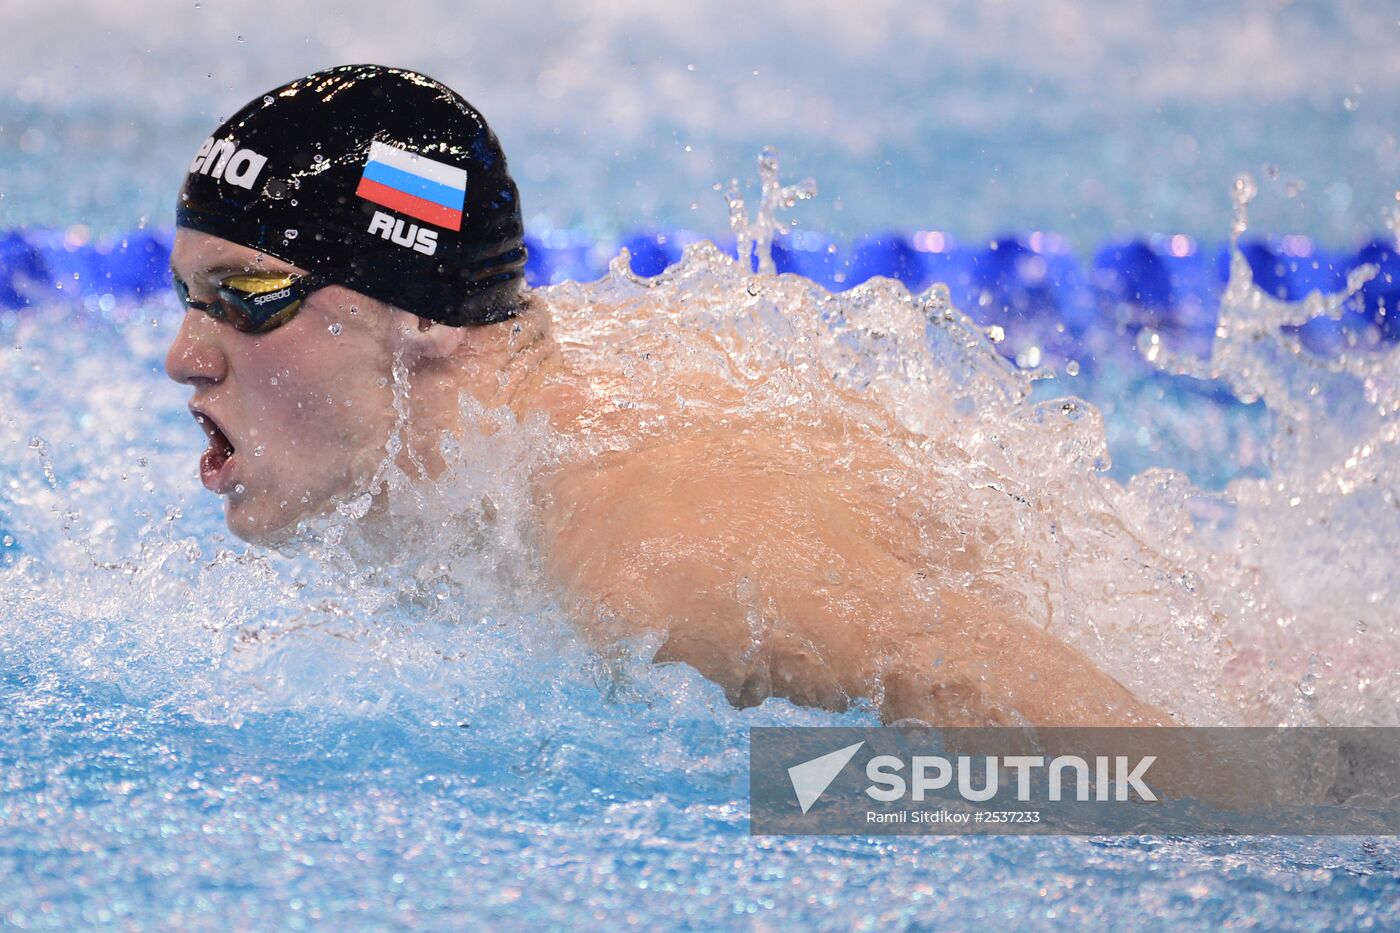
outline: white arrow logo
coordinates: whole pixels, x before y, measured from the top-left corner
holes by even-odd
[[[804,762],[787,769],[803,815],[807,813],[864,743],[863,741]]]

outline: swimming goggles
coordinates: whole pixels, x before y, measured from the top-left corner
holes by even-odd
[[[316,275],[238,274],[219,281],[213,301],[207,302],[193,299],[186,284],[172,272],[172,287],[185,307],[202,311],[213,319],[229,323],[238,331],[249,334],[263,334],[283,325],[295,316],[311,293],[331,283]]]

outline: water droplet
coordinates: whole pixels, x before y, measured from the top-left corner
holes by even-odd
[[[235,485],[233,492],[237,495],[242,495],[246,492],[246,488],[244,484],[239,483]]]
[[[1359,100],[1353,96],[1344,97],[1343,105],[1346,110],[1353,112],[1357,110],[1359,106]]]
[[[264,95],[263,100],[264,104],[269,105],[274,103],[274,98],[269,95]]]
[[[284,232],[284,236],[287,240],[291,240],[296,239],[298,235],[298,231],[295,229],[289,229]]]
[[[1357,620],[1355,627],[1355,631],[1359,634],[1364,634],[1367,629],[1367,623],[1363,620]]]
[[[256,457],[260,457],[264,454],[265,446],[260,444],[254,448],[253,455]]]
[[[376,384],[378,388],[383,388],[387,387],[388,383],[387,377],[380,376],[377,380]]]
[[[1237,197],[1237,203],[1251,201],[1257,194],[1257,185],[1251,174],[1241,173],[1235,178],[1234,186]]]
[[[342,325],[338,322],[333,322],[328,328],[329,333],[333,336],[339,336],[342,331]]]
[[[4,547],[12,547],[16,540],[10,535],[6,533],[0,541]]]
[[[236,39],[238,43],[243,43],[244,41],[244,37],[240,35],[236,35]]]
[[[1080,371],[1080,366],[1076,360],[1070,360],[1066,365],[1066,372],[1071,376],[1077,376]]]
[[[352,315],[358,314],[358,307],[351,305],[348,312]]]
[[[1302,677],[1298,683],[1298,690],[1302,696],[1310,698],[1315,696],[1318,678],[1315,673],[1309,672]]]

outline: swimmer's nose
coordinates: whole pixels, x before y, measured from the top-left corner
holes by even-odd
[[[212,338],[217,323],[201,312],[190,310],[186,314],[179,331],[167,354],[165,366],[168,377],[182,384],[194,386],[217,383],[223,380],[227,373],[227,359]]]

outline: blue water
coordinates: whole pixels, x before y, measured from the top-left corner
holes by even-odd
[[[546,716],[521,711],[539,705],[538,686],[474,706],[471,728],[424,719],[449,710],[403,709],[371,716],[262,715],[234,730],[135,702],[116,687],[79,683],[37,665],[5,675],[5,765],[2,920],[13,927],[62,929],[85,923],[267,928],[471,926],[713,929],[809,926],[826,929],[1021,927],[1384,929],[1396,924],[1400,850],[1394,840],[993,838],[989,839],[751,839],[747,834],[743,726],[793,719],[780,710],[693,717],[637,697],[603,703],[597,692],[575,687],[565,704],[546,703]],[[646,771],[628,763],[640,757],[654,762]]]
[[[1379,499],[1342,494],[1331,512],[1355,537],[1332,540],[1300,508],[1290,517],[1260,477],[1295,481],[1269,440],[1288,392],[1244,404],[1225,381],[1167,375],[1144,362],[1135,344],[1150,331],[1189,353],[1211,347],[1234,173],[1253,170],[1261,181],[1250,266],[1265,291],[1295,300],[1314,287],[1336,288],[1356,262],[1395,259],[1359,250],[1384,227],[1399,164],[1395,15],[1376,4],[1160,4],[1139,8],[1087,0],[1020,9],[998,4],[763,5],[520,4],[485,12],[435,2],[407,11],[356,2],[336,10],[160,1],[138,11],[73,0],[0,12],[11,47],[0,63],[0,928],[546,928],[841,929],[1022,927],[1400,929],[1400,842],[1393,838],[750,838],[747,834],[747,728],[874,723],[868,709],[835,716],[775,701],[741,712],[690,669],[647,663],[655,645],[631,644],[606,657],[587,650],[534,594],[456,580],[394,588],[304,557],[253,550],[232,539],[193,469],[203,441],[160,366],[177,318],[149,269],[115,281],[94,246],[127,237],[159,273],[176,178],[207,129],[255,91],[336,61],[378,60],[415,66],[460,88],[494,120],[521,180],[538,284],[597,276],[623,241],[639,272],[655,273],[696,230],[724,239],[724,203],[710,186],[750,174],[758,146],[779,143],[790,175],[816,175],[822,194],[793,213],[800,236],[779,242],[778,265],[841,289],[876,271],[920,288],[939,278],[1009,359],[1054,368],[1031,400],[1077,394],[1102,410],[1112,477],[1125,482],[1151,467],[1175,467],[1203,490],[1225,490],[1278,520],[1260,527],[1339,583],[1338,604],[1371,612],[1365,637],[1338,616],[1357,655],[1394,658],[1393,520]],[[1393,282],[1376,281],[1340,322],[1308,324],[1303,338],[1327,360],[1352,334],[1379,360],[1394,333],[1375,305]],[[1331,429],[1366,422],[1359,386],[1329,375],[1305,447],[1329,448]],[[1321,699],[1353,672],[1354,655],[1307,662]],[[1394,718],[1394,672],[1375,702],[1345,708],[1372,722]],[[1163,654],[1164,677],[1191,680],[1190,660]],[[1307,708],[1285,663],[1277,687]],[[1356,384],[1395,385],[1394,366]],[[1278,367],[1284,390],[1311,383]],[[627,234],[670,230],[666,244]]]

